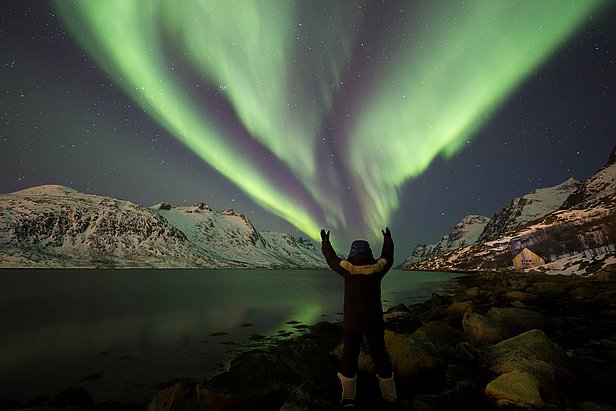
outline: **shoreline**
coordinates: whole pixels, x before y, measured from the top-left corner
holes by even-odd
[[[453,296],[434,294],[431,299],[422,303],[390,307],[385,314],[387,347],[395,369],[400,409],[443,409],[448,407],[491,410],[507,404],[530,409],[582,409],[593,404],[604,407],[594,409],[616,409],[611,396],[611,386],[616,376],[616,282],[613,275],[605,275],[603,279],[540,274],[461,273],[452,282]],[[306,409],[337,409],[339,390],[336,355],[343,334],[339,323],[321,322],[308,327],[303,334],[242,352],[231,359],[228,370],[203,381],[179,379],[158,390],[150,402],[141,404],[125,404],[110,402],[96,404],[85,390],[71,389],[53,396],[39,397],[23,403],[1,400],[0,409],[46,408],[50,407],[63,408],[133,410],[213,409]],[[374,380],[369,352],[362,352],[358,382],[358,400],[366,410],[377,409],[380,395]],[[516,350],[516,360],[506,358],[506,351]],[[523,346],[534,347],[532,352],[524,352]],[[547,358],[537,358],[538,351]]]

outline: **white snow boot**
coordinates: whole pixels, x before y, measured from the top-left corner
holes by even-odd
[[[357,375],[351,378],[345,377],[343,374],[339,373],[337,375],[341,382],[342,390],[341,402],[339,403],[343,406],[355,407],[354,406],[356,398],[356,385]]]
[[[397,398],[396,390],[393,372],[391,377],[386,379],[382,378],[377,374],[378,381],[382,395],[383,400],[387,402],[396,402]]]

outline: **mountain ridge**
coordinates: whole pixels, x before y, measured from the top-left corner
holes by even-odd
[[[547,264],[538,268],[545,272],[567,270],[571,273],[587,273],[601,265],[616,263],[616,148],[612,151],[608,163],[579,185],[572,178],[557,186],[560,190],[552,188],[551,192],[562,194],[575,189],[565,198],[557,209],[537,218],[522,222],[512,229],[508,229],[508,223],[516,219],[508,215],[503,216],[498,213],[492,218],[507,222],[500,225],[502,231],[486,240],[484,235],[476,242],[438,255],[434,255],[423,261],[405,265],[404,270],[439,270],[454,271],[505,270],[512,269],[512,258],[524,248],[529,248],[547,260]],[[522,202],[514,200],[500,212],[506,215],[505,210],[517,210],[511,212],[515,217],[521,215],[519,208],[511,207]]]
[[[82,193],[69,187],[52,184],[32,187],[12,193],[0,195],[0,268],[26,267],[31,268],[74,268],[87,267],[122,268],[326,268],[320,253],[312,242],[283,233],[259,233],[246,216],[231,209],[219,212],[202,203],[189,207],[173,206],[163,202],[149,208],[129,201],[102,196]]]

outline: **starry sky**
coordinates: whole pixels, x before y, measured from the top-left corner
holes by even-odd
[[[572,178],[586,179],[605,163],[616,140],[616,3],[607,1],[360,1],[140,0],[73,1],[3,0],[0,8],[0,194],[42,184],[62,184],[87,193],[112,196],[148,206],[162,201],[182,205],[204,202],[218,210],[233,208],[247,215],[259,230],[283,231],[317,240],[320,227],[328,228],[339,251],[344,253],[352,239],[368,238],[377,254],[380,249],[380,230],[389,225],[396,241],[396,259],[401,262],[417,243],[436,242],[467,214],[493,215],[516,196]]]

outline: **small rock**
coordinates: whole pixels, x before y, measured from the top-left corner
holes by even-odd
[[[489,292],[485,290],[483,290],[478,287],[473,287],[466,289],[464,294],[469,298],[476,300],[489,296]]]
[[[404,332],[412,332],[421,326],[421,322],[417,316],[409,312],[401,311],[396,311],[387,313],[383,316],[386,328],[399,333]]]
[[[402,303],[401,303],[397,305],[389,308],[386,312],[386,313],[401,312],[410,312],[409,308],[405,305]]]
[[[600,306],[616,306],[616,290],[609,290],[600,293],[594,297],[590,300],[591,303]]]
[[[456,360],[463,364],[472,364],[476,363],[479,356],[474,346],[468,342],[464,341],[457,344],[455,348],[456,350]]]
[[[522,301],[526,298],[527,294],[525,292],[513,290],[514,291],[509,291],[505,294],[505,298],[511,301]]]
[[[535,284],[536,291],[539,297],[545,299],[554,299],[559,297],[567,293],[566,288],[560,285],[549,282],[539,282]]]
[[[513,306],[517,308],[528,308],[523,302],[519,301],[514,301],[510,304]]]

